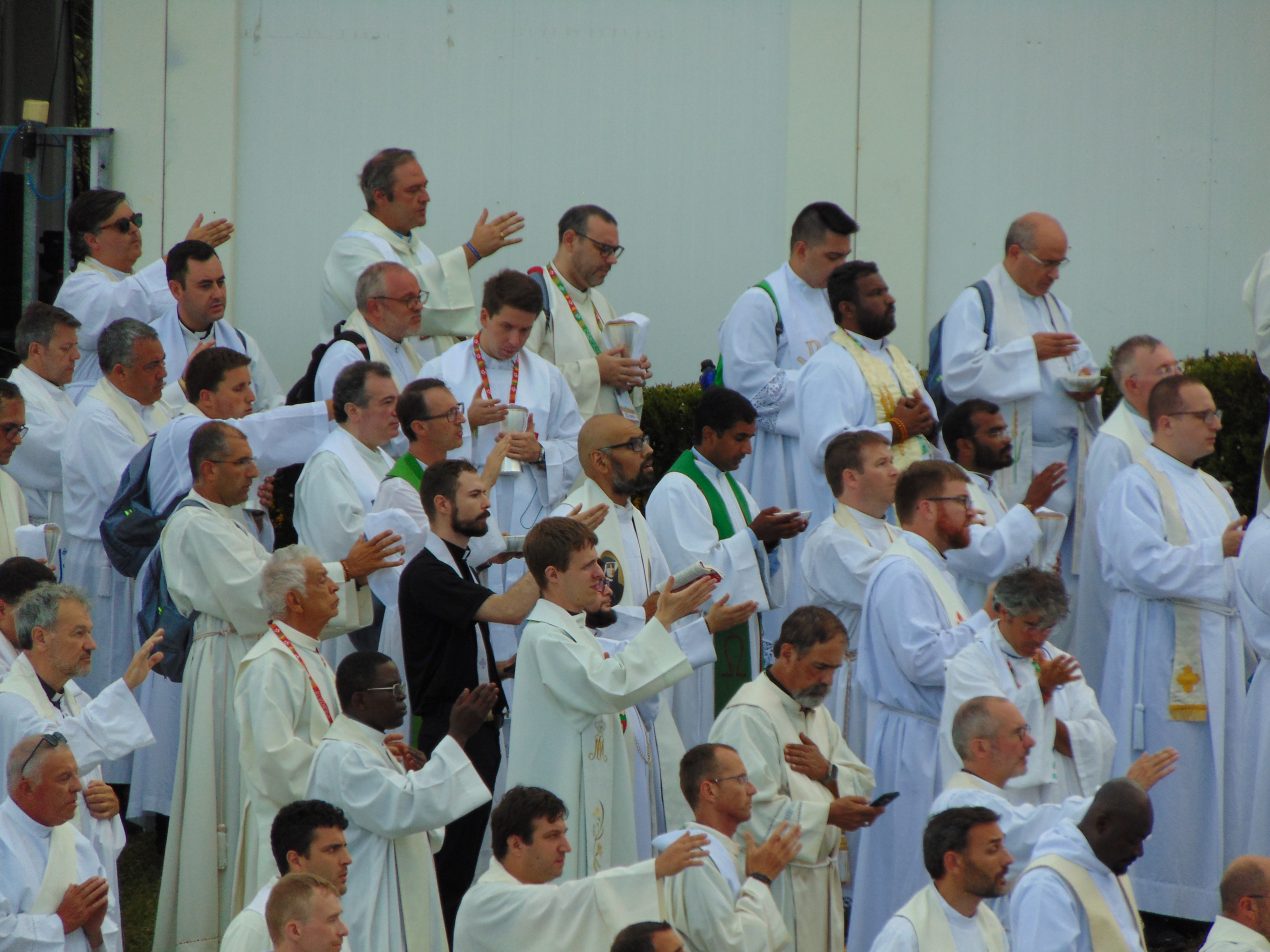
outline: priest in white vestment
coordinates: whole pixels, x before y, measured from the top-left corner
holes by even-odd
[[[738,478],[759,500],[783,510],[811,510],[825,495],[820,473],[810,466],[800,438],[808,420],[797,404],[798,380],[808,359],[827,342],[836,328],[826,289],[830,273],[847,260],[858,225],[848,214],[832,202],[814,202],[803,209],[792,224],[789,261],[740,295],[719,328],[720,362],[714,383],[737,390],[753,404],[759,418],[752,459],[740,463]],[[806,602],[800,581],[791,580],[786,607],[770,615],[770,624],[777,629],[789,610]],[[787,557],[791,566],[797,566],[802,544],[796,539]]]
[[[166,261],[167,283],[175,302],[161,315],[150,322],[162,343],[173,373],[164,395],[170,407],[178,407],[184,401],[181,386],[182,370],[199,347],[213,346],[227,348],[245,355],[250,359],[250,374],[259,409],[264,410],[284,405],[285,394],[257,342],[226,319],[227,299],[224,269],[214,249],[207,242],[186,240],[178,243],[169,250]]]
[[[546,293],[541,319],[535,322],[526,346],[560,369],[571,390],[584,420],[598,414],[620,414],[638,423],[643,407],[643,386],[652,373],[647,356],[633,352],[607,326],[618,319],[616,311],[598,289],[622,253],[616,219],[598,205],[579,205],[566,210],[558,224],[559,245],[552,262],[530,271],[541,274]],[[635,326],[632,321],[625,322],[632,330]]]
[[[966,474],[973,505],[982,524],[972,524],[969,546],[947,553],[948,562],[957,578],[959,591],[968,605],[983,604],[990,584],[1012,570],[1029,563],[1048,570],[1058,569],[1060,544],[1066,529],[1067,518],[1043,506],[1065,482],[1066,466],[1062,463],[1052,463],[1033,477],[1022,500],[1010,507],[999,493],[996,474],[1009,468],[1013,460],[1013,447],[1008,427],[998,405],[984,400],[970,399],[947,410],[940,430],[947,450]]]
[[[67,429],[63,455],[66,560],[62,580],[83,590],[91,598],[98,652],[92,672],[79,685],[94,696],[123,674],[136,650],[137,638],[134,605],[134,580],[121,575],[112,565],[101,542],[100,525],[106,510],[117,494],[120,477],[137,451],[170,419],[160,400],[166,374],[163,349],[152,328],[132,318],[119,319],[104,329],[97,341],[96,353],[103,375],[80,401]],[[131,766],[127,758],[115,761],[106,773],[107,781],[128,782]]]
[[[872,431],[859,430],[837,435],[826,446],[824,470],[835,504],[834,512],[809,535],[801,556],[801,568],[812,604],[827,608],[839,618],[847,634],[846,662],[836,675],[826,705],[853,749],[866,749],[867,704],[862,692],[852,689],[860,635],[860,622],[865,590],[874,567],[901,531],[885,519],[893,503],[898,475],[890,440]]]
[[[272,948],[264,912],[272,889],[282,877],[291,872],[307,872],[321,877],[333,885],[342,896],[347,892],[349,871],[352,861],[345,835],[349,820],[339,808],[320,800],[299,800],[284,805],[274,819],[269,835],[275,871],[230,923],[223,935],[219,952],[264,952]]]
[[[463,457],[480,469],[491,454],[496,440],[505,429],[510,443],[500,477],[491,495],[494,522],[506,533],[521,537],[562,500],[578,479],[577,440],[582,421],[572,392],[558,368],[524,347],[541,307],[541,291],[531,278],[519,272],[502,271],[485,283],[478,334],[470,341],[460,343],[425,365],[419,376],[440,378],[457,397],[469,398],[466,415],[470,429],[461,447],[451,456]],[[493,590],[506,592],[524,573],[523,561],[515,560],[489,568],[486,582]],[[517,634],[511,626],[495,625],[490,629],[495,651],[501,658],[514,654]]]
[[[458,914],[453,947],[464,952],[504,952],[509,949],[539,952],[609,949],[616,935],[629,924],[664,919],[666,906],[661,897],[665,879],[706,860],[707,837],[687,833],[653,860],[608,869],[557,884],[572,849],[567,834],[569,812],[564,801],[546,788],[517,786],[508,789],[491,816],[490,833],[493,855],[489,868],[467,892]]]
[[[1260,512],[1248,526],[1236,565],[1235,595],[1247,643],[1256,658],[1256,666],[1251,677],[1245,702],[1242,735],[1244,749],[1240,760],[1242,775],[1239,785],[1245,796],[1246,850],[1260,854],[1270,854],[1270,791],[1265,787],[1270,781],[1270,727],[1264,715],[1270,694],[1270,622],[1270,575],[1265,569],[1270,562],[1270,511],[1269,507]],[[1263,458],[1263,475],[1270,456],[1269,450]]]
[[[112,789],[103,782],[101,765],[153,743],[154,737],[133,695],[158,661],[150,654],[158,640],[152,637],[134,656],[122,678],[109,685],[97,698],[90,698],[74,681],[91,668],[94,645],[92,620],[82,594],[66,586],[45,583],[23,597],[18,619],[18,638],[24,649],[0,684],[0,757],[6,756],[22,737],[56,730],[66,737],[78,764],[85,789],[74,822],[96,849],[111,885],[117,894],[116,860],[124,845],[124,832],[119,813],[119,801]]]
[[[643,515],[631,501],[631,496],[646,496],[654,483],[652,447],[638,424],[619,414],[599,414],[590,418],[580,430],[578,450],[586,479],[574,489],[554,514],[558,516],[605,507],[604,520],[596,527],[597,549],[609,590],[605,609],[613,608],[614,622],[596,633],[608,650],[619,650],[643,628],[653,610],[660,583],[673,573]],[[637,822],[637,846],[641,858],[649,858],[652,838],[683,825],[691,815],[679,789],[678,765],[685,748],[671,711],[671,691],[666,691],[627,710],[625,736],[631,748]],[[730,605],[726,597],[715,603],[704,618],[680,623],[706,626],[712,634],[746,622],[757,606],[753,601]]]
[[[939,419],[917,369],[888,337],[896,329],[895,302],[875,263],[857,260],[841,265],[830,274],[827,289],[832,316],[837,326],[826,343],[810,358],[797,376],[797,405],[801,410],[801,446],[813,473],[822,473],[828,444],[840,433],[868,430],[882,436],[892,447],[896,467],[901,471],[916,460],[938,455],[933,444]],[[817,524],[832,513],[834,498],[821,490],[812,502],[813,518]]]
[[[1243,286],[1241,298],[1251,317],[1255,339],[1255,350],[1259,367],[1264,375],[1270,376],[1270,250],[1257,259]],[[1259,510],[1270,504],[1270,492],[1263,476],[1259,490],[1257,503]],[[1265,445],[1270,448],[1270,434]]]
[[[29,522],[27,504],[22,488],[8,472],[0,471],[0,561],[18,555],[17,530]],[[0,380],[0,466],[7,465],[15,449],[22,442],[26,429],[26,417],[25,402],[18,387],[8,380]]]
[[[1010,430],[1015,461],[997,477],[1004,502],[1012,505],[1022,500],[1034,476],[1055,462],[1067,465],[1068,482],[1050,497],[1049,507],[1070,519],[1062,546],[1064,578],[1070,583],[1074,571],[1073,542],[1077,537],[1081,475],[1088,447],[1102,420],[1096,389],[1081,384],[1075,378],[1099,375],[1099,367],[1088,347],[1074,331],[1068,308],[1050,291],[1067,259],[1068,241],[1062,226],[1051,216],[1032,211],[1013,221],[1006,235],[1004,260],[975,285],[966,289],[954,300],[943,320],[941,337],[943,384],[947,397],[956,404],[975,397],[999,403]],[[985,300],[990,302],[991,320],[985,318]]]
[[[679,769],[683,791],[693,810],[693,819],[684,830],[669,831],[654,844],[662,850],[689,832],[706,836],[706,861],[664,881],[661,897],[667,908],[667,919],[682,936],[686,952],[791,952],[794,942],[772,897],[771,886],[798,853],[801,828],[782,821],[761,845],[747,832],[743,842],[736,839],[739,826],[750,819],[755,788],[738,753],[728,745],[707,743],[694,748],[684,756]]]
[[[336,425],[305,465],[296,484],[294,521],[299,540],[325,561],[337,559],[364,535],[364,518],[371,509],[380,483],[392,466],[392,459],[383,449],[399,432],[395,409],[398,391],[387,365],[363,361],[346,367],[337,378],[332,400]],[[350,638],[341,636],[322,645],[322,652],[333,664],[356,647]],[[373,624],[353,634],[373,644],[378,640],[378,626]]]
[[[1185,781],[1167,785],[1152,798],[1161,827],[1169,831],[1169,848],[1154,850],[1134,867],[1133,882],[1143,909],[1194,919],[1210,919],[1218,910],[1212,889],[1228,859],[1246,850],[1245,789],[1238,779],[1250,753],[1241,730],[1246,685],[1244,636],[1235,605],[1234,582],[1244,523],[1225,488],[1194,465],[1213,451],[1221,419],[1209,389],[1193,378],[1178,376],[1159,381],[1151,393],[1148,409],[1154,440],[1140,461],[1127,467],[1112,483],[1098,513],[1103,562],[1115,591],[1101,705],[1118,739],[1112,773],[1119,773],[1139,751],[1166,745],[1178,749],[1186,766]]]
[[[243,813],[237,847],[233,902],[236,907],[250,900],[262,882],[273,876],[276,867],[270,844],[270,828],[280,808],[304,796],[309,769],[320,740],[340,711],[334,672],[318,650],[319,636],[339,611],[339,586],[332,581],[319,559],[301,545],[275,552],[261,573],[262,596],[271,618],[266,631],[239,663],[234,686],[234,707],[240,740],[238,753],[242,779]]]
[[[50,522],[64,528],[62,472],[62,453],[67,427],[76,407],[65,390],[80,356],[77,340],[80,321],[66,311],[41,302],[32,302],[27,307],[15,330],[15,349],[23,360],[9,375],[9,381],[19,388],[25,403],[27,432],[7,463],[6,472],[22,486],[31,523],[38,525]]]
[[[100,858],[72,820],[81,788],[78,765],[62,734],[25,736],[7,756],[7,800],[0,804],[0,922],[0,951],[16,952],[122,952],[118,897],[110,888]],[[74,901],[63,906],[70,893]]]
[[[1263,896],[1270,890],[1270,859],[1263,855],[1246,855],[1233,860],[1224,873],[1219,888],[1222,911],[1216,918],[1199,952],[1270,952],[1270,916],[1266,916]]]
[[[75,268],[63,281],[53,304],[75,316],[81,323],[77,342],[83,358],[74,368],[73,382],[67,388],[77,405],[108,368],[102,368],[97,357],[98,339],[107,326],[126,316],[147,323],[161,317],[171,306],[164,259],[160,258],[138,272],[132,271],[142,252],[141,213],[134,213],[123,192],[98,188],[78,194],[67,211],[67,229]],[[234,226],[223,218],[204,223],[200,214],[185,236],[187,240],[201,240],[214,247],[228,241]]]
[[[178,610],[194,620],[193,640],[182,676],[180,742],[154,945],[156,952],[187,942],[189,950],[214,950],[231,915],[232,853],[237,842],[241,807],[237,722],[230,709],[236,668],[266,627],[269,618],[258,583],[269,555],[243,524],[240,508],[257,473],[250,443],[231,425],[213,421],[202,426],[191,442],[192,471],[199,472],[192,491],[170,516],[158,543],[171,596]],[[331,623],[331,633],[365,625],[371,615],[368,600],[358,598],[353,581],[391,563],[397,547],[388,539],[355,542],[341,561],[324,564],[341,589],[340,615]]]
[[[1013,889],[1010,906],[1010,932],[1015,948],[1038,952],[1101,952],[1111,949],[1146,952],[1147,948],[1135,896],[1126,871],[1143,855],[1145,842],[1153,828],[1152,801],[1135,782],[1121,777],[1103,786],[1079,823],[1065,819],[1038,839],[1033,858]],[[1154,851],[1171,848],[1170,844],[1159,842],[1151,845]]]
[[[874,773],[850,750],[834,718],[823,707],[836,673],[844,661],[846,638],[841,623],[826,609],[806,605],[787,617],[776,645],[777,661],[734,695],[716,721],[709,740],[732,746],[743,761],[755,789],[752,815],[742,828],[758,838],[768,838],[782,821],[799,827],[798,851],[782,874],[772,882],[772,893],[798,952],[837,952],[845,941],[841,881],[837,856],[844,832],[871,825],[886,809],[870,805],[866,797],[874,789]]]
[[[932,801],[943,786],[939,762],[938,720],[942,703],[945,662],[972,641],[973,633],[989,621],[979,606],[967,607],[959,593],[944,553],[968,545],[972,510],[966,476],[954,463],[931,460],[914,463],[902,474],[896,488],[896,513],[903,531],[876,566],[865,594],[855,686],[868,700],[868,741],[864,760],[872,766],[879,791],[901,794],[880,826],[862,834],[856,865],[850,935],[852,949],[867,948],[900,902],[924,886],[920,869],[910,859],[920,851],[920,832]]]
[[[573,816],[587,817],[583,846],[564,868],[565,878],[578,878],[636,859],[635,813],[630,770],[619,713],[682,679],[714,654],[709,633],[692,624],[669,630],[676,621],[700,609],[715,587],[714,577],[706,576],[674,592],[664,582],[653,617],[619,654],[608,658],[585,623],[585,613],[602,607],[606,594],[605,575],[595,548],[596,535],[573,519],[549,518],[534,528],[526,539],[526,563],[544,595],[530,613],[517,656],[517,690],[513,698],[507,784],[545,786],[558,792]]]
[[[770,640],[763,637],[764,626],[786,594],[786,578],[796,574],[796,552],[780,543],[804,531],[808,523],[799,512],[783,513],[773,506],[762,508],[733,474],[750,452],[757,425],[755,408],[738,392],[722,387],[707,388],[694,412],[693,447],[684,451],[653,489],[646,506],[648,523],[674,571],[682,571],[701,561],[721,575],[718,593],[734,602],[755,601],[760,612],[741,625],[725,630],[716,639],[717,663],[702,667],[673,693],[674,716],[686,745],[693,746],[706,740],[713,720],[736,691],[760,672],[770,653]]]
[[[961,759],[954,750],[952,725],[959,708],[972,698],[990,696],[1002,698],[1015,705],[1037,742],[1027,762],[1026,772],[1009,780],[1005,796],[1014,803],[1057,803],[1071,796],[1091,796],[1110,775],[1117,740],[1099,707],[1096,694],[1083,675],[1078,660],[1047,643],[1051,631],[1067,612],[1068,599],[1059,575],[1025,567],[1002,577],[993,593],[995,620],[975,634],[974,641],[948,662],[940,726],[944,776],[951,777],[961,768]]]
[[[1110,358],[1112,376],[1123,397],[1101,427],[1089,450],[1083,475],[1079,562],[1073,567],[1078,573],[1074,624],[1068,650],[1080,659],[1084,677],[1097,691],[1101,688],[1114,593],[1102,563],[1102,549],[1098,536],[1098,509],[1113,479],[1130,464],[1141,459],[1151,441],[1151,430],[1146,416],[1149,394],[1159,380],[1183,373],[1181,365],[1168,346],[1148,334],[1131,337],[1116,347]]]
[[[345,943],[346,952],[403,952],[407,949],[444,952],[448,947],[432,854],[439,847],[445,825],[490,800],[490,793],[462,748],[486,719],[499,695],[496,685],[488,683],[462,695],[452,708],[449,733],[426,759],[411,748],[404,753],[405,765],[389,750],[384,732],[400,726],[405,713],[405,687],[395,663],[381,652],[357,652],[340,664],[336,683],[344,713],[337,718],[319,746],[308,777],[308,795],[338,806],[349,818],[348,839],[354,867],[344,899],[344,915],[351,932]]]
[[[336,324],[346,319],[355,308],[355,284],[367,266],[380,261],[396,262],[410,268],[429,297],[423,321],[424,335],[442,336],[434,353],[441,353],[454,339],[453,335],[468,336],[476,331],[475,302],[468,270],[479,260],[523,239],[512,236],[524,228],[523,218],[514,211],[491,217],[483,210],[467,243],[437,256],[424,244],[419,232],[426,223],[429,198],[426,177],[412,150],[388,147],[370,158],[361,171],[359,185],[367,207],[334,242],[323,266],[320,337],[327,340]]]
[[[973,806],[934,811],[923,832],[923,861],[932,881],[916,893],[887,923],[871,946],[870,952],[1005,952],[1010,947],[1001,922],[988,901],[1007,892],[1007,872],[1015,860],[995,813],[990,809]]]

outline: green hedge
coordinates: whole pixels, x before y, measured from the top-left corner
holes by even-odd
[[[1216,453],[1204,462],[1204,469],[1232,486],[1232,494],[1240,512],[1251,516],[1255,512],[1262,450],[1267,422],[1267,408],[1270,404],[1270,382],[1261,374],[1254,356],[1250,352],[1208,354],[1183,361],[1186,371],[1204,381],[1212,392],[1217,405],[1223,410],[1223,429],[1218,439]],[[655,472],[660,477],[682,451],[690,445],[692,416],[701,394],[700,387],[694,383],[685,385],[657,385],[646,389],[642,424],[645,432],[653,439]],[[1108,369],[1104,369],[1107,385],[1102,399],[1105,417],[1114,409],[1121,398]]]

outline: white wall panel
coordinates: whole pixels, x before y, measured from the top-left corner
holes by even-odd
[[[945,0],[935,5],[927,288],[927,323],[937,319],[958,292],[1000,259],[1005,228],[1015,215],[1034,208],[1054,213],[1069,231],[1072,263],[1056,290],[1074,310],[1079,329],[1099,355],[1131,333],[1150,332],[1165,339],[1181,354],[1250,347],[1251,334],[1238,291],[1252,263],[1270,241],[1270,184],[1264,158],[1270,150],[1270,112],[1263,108],[1270,81],[1270,5],[1258,2],[1195,3],[1188,0],[1045,2],[1038,0]]]
[[[436,251],[465,241],[481,209],[521,211],[528,220],[524,243],[476,266],[478,284],[500,267],[525,267],[548,260],[555,250],[555,222],[566,206],[591,200],[615,213],[627,251],[603,289],[619,310],[643,310],[655,320],[650,351],[659,380],[692,380],[700,358],[715,354],[715,329],[735,295],[782,260],[787,236],[784,178],[787,144],[788,8],[765,0],[697,0],[693,3],[539,0],[512,3],[309,0],[244,0],[241,11],[234,314],[272,352],[280,376],[291,379],[301,371],[315,322],[321,266],[328,248],[360,209],[355,177],[368,155],[388,144],[416,149],[432,184],[427,239]]]

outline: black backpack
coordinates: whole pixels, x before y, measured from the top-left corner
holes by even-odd
[[[139,577],[138,594],[139,609],[136,616],[139,640],[142,644],[160,627],[165,632],[155,650],[163,652],[163,658],[155,667],[156,672],[171,681],[179,683],[183,678],[183,672],[193,639],[192,633],[197,611],[191,617],[182,614],[171,598],[163,567],[160,548],[155,543],[145,560]],[[187,507],[204,505],[195,499],[184,498],[173,507],[172,512]]]
[[[176,505],[177,499],[162,511],[153,509],[149,494],[148,477],[155,438],[152,436],[144,447],[136,453],[122,474],[116,494],[107,509],[99,528],[100,536],[107,555],[115,569],[123,576],[136,578],[147,558],[157,543],[164,524]]]
[[[358,333],[343,329],[346,322],[341,320],[336,326],[332,339],[318,344],[312,349],[310,361],[303,376],[288,390],[285,401],[287,405],[294,405],[314,402],[316,398],[315,391],[315,381],[317,372],[322,359],[331,346],[340,341],[350,342],[359,349],[365,360],[370,360],[369,348],[365,339]]]

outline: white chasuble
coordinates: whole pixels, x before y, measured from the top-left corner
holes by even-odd
[[[979,903],[974,916],[967,917],[951,907],[938,892],[933,884],[928,884],[908,901],[887,924],[871,947],[870,952],[1007,952],[1009,946],[1002,923],[985,901]]]
[[[674,638],[655,618],[619,654],[607,658],[580,616],[574,616],[544,598],[531,610],[517,656],[518,689],[513,697],[507,785],[537,785],[551,790],[564,800],[577,832],[574,850],[566,859],[562,877],[572,879],[633,861],[636,855],[632,783],[619,712],[652,696],[689,674],[693,666]]]
[[[725,475],[693,449],[693,458],[704,477],[715,487],[736,532],[723,540],[713,521],[709,502],[691,478],[675,471],[664,474],[645,504],[648,525],[662,550],[672,573],[680,571],[700,560],[718,569],[723,578],[715,590],[716,600],[726,594],[732,603],[755,600],[761,613],[781,603],[786,594],[784,584],[795,562],[784,568],[784,561],[795,558],[785,542],[770,555],[748,527],[748,520]],[[673,692],[674,717],[685,744],[689,748],[705,741],[715,716],[715,665],[705,665]],[[761,671],[764,651],[758,612],[748,621],[750,677]],[[752,517],[762,508],[742,485],[738,485]]]
[[[465,894],[456,919],[454,949],[464,952],[561,952],[565,950],[608,950],[620,929],[637,922],[661,920],[663,912],[652,860],[605,870],[582,879],[533,885],[520,883],[496,860],[491,860],[489,868]]]
[[[837,857],[843,831],[828,822],[829,807],[835,796],[829,788],[790,768],[783,755],[786,744],[800,744],[799,734],[806,734],[837,771],[838,796],[867,795],[875,788],[873,772],[851,751],[833,717],[822,707],[804,709],[765,672],[740,689],[720,714],[710,734],[710,741],[734,746],[743,761],[752,784],[756,787],[750,820],[742,827],[762,843],[781,821],[801,826],[799,851],[785,871],[772,883],[772,893],[798,952],[824,952],[841,949],[845,938],[841,899],[842,889]]]
[[[383,733],[342,714],[326,733],[314,757],[305,795],[330,802],[344,811],[350,822],[346,835],[353,860],[344,902],[344,920],[351,931],[343,946],[348,952],[445,952],[447,944],[432,854],[431,837],[435,831],[437,845],[446,825],[489,801],[491,795],[459,744],[450,736],[442,739],[423,768],[409,772],[385,749]]]
[[[862,832],[853,890],[853,913],[850,926],[852,947],[866,948],[901,902],[925,885],[925,872],[909,858],[919,855],[927,810],[942,786],[939,764],[938,729],[946,662],[970,642],[975,631],[989,622],[982,609],[971,612],[958,595],[954,579],[942,555],[925,539],[906,530],[876,566],[865,594],[855,685],[869,699],[868,738],[865,759],[875,771],[879,791],[898,791],[901,795],[877,824]]]
[[[995,621],[975,634],[974,641],[948,662],[940,726],[940,755],[945,776],[951,776],[961,768],[961,761],[952,748],[951,733],[952,721],[961,705],[974,697],[989,696],[1005,698],[1018,708],[1037,742],[1029,754],[1026,773],[1007,782],[1005,796],[1015,803],[1056,803],[1070,796],[1090,796],[1109,778],[1117,739],[1098,705],[1095,692],[1078,670],[1077,680],[1056,687],[1048,703],[1042,700],[1036,667],[1031,659],[1020,657],[1002,636]],[[1074,754],[1070,758],[1053,750],[1058,721],[1066,725]],[[1041,650],[1039,661],[1069,656],[1047,643]]]
[[[21,485],[26,499],[29,517],[33,524],[52,522],[64,528],[62,469],[62,455],[66,432],[76,406],[63,388],[49,382],[24,365],[18,365],[7,379],[20,389],[25,404],[27,432],[21,444],[15,448],[5,471]]]
[[[1270,724],[1264,714],[1270,704],[1270,575],[1265,569],[1270,563],[1270,513],[1264,510],[1248,526],[1237,562],[1235,593],[1245,635],[1256,661],[1244,706],[1242,738],[1244,751],[1240,761],[1241,778],[1237,785],[1247,800],[1243,821],[1246,825],[1246,848],[1249,853],[1270,854]]]
[[[331,400],[335,381],[341,371],[351,364],[367,360],[386,364],[399,391],[417,377],[423,361],[412,340],[407,338],[397,342],[370,325],[360,311],[354,310],[345,320],[344,332],[352,332],[362,336],[370,357],[364,356],[360,348],[350,341],[337,341],[328,348],[320,362],[314,382],[315,400]]]
[[[1101,704],[1118,740],[1112,775],[1123,773],[1140,752],[1173,746],[1192,767],[1184,785],[1161,784],[1151,795],[1158,828],[1170,830],[1169,850],[1149,850],[1130,870],[1143,909],[1209,920],[1219,910],[1210,884],[1218,880],[1228,859],[1247,851],[1239,822],[1245,791],[1232,779],[1247,755],[1246,741],[1239,734],[1245,695],[1243,632],[1234,608],[1235,560],[1223,556],[1221,534],[1237,513],[1224,489],[1218,496],[1201,472],[1150,446],[1145,458],[1170,484],[1191,542],[1180,546],[1167,542],[1165,510],[1157,483],[1142,465],[1132,464],[1112,482],[1098,515],[1104,567],[1115,590]],[[1207,721],[1177,720],[1170,716],[1171,684],[1185,691],[1190,671],[1175,679],[1175,610],[1181,604],[1199,609],[1197,675],[1202,676]],[[1196,813],[1194,803],[1207,803],[1210,808]]]

